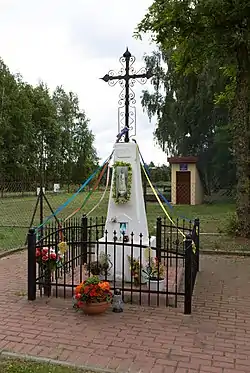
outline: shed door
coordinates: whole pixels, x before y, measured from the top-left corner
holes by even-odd
[[[177,173],[176,171],[176,203],[179,204],[190,204],[191,202],[191,184],[190,186],[191,179],[191,175],[190,171],[182,172],[178,171]]]

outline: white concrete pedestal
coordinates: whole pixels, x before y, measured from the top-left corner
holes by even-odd
[[[140,234],[142,234],[142,245],[149,246],[149,240],[148,227],[144,201],[141,174],[140,159],[137,145],[133,142],[127,143],[116,143],[114,147],[114,163],[118,161],[131,164],[132,170],[132,179],[130,200],[123,204],[116,204],[113,198],[114,173],[113,171],[107,217],[105,228],[108,232],[107,237],[99,239],[98,252],[106,252],[110,255],[110,259],[113,264],[110,274],[109,280],[121,281],[122,277],[122,273],[124,268],[124,280],[128,283],[131,279],[131,275],[127,255],[131,256],[131,246],[125,246],[131,244],[131,233],[134,232],[133,244],[137,246],[140,242]],[[120,232],[122,222],[126,224],[126,234],[129,238],[129,242],[122,245],[122,235]],[[133,256],[135,259],[140,258],[140,247],[133,247]],[[151,247],[155,248],[155,237],[151,237],[150,242]],[[117,244],[114,250],[114,231],[116,231],[117,239]],[[141,258],[144,265],[146,258],[142,248]],[[108,246],[104,243],[106,240],[110,243]],[[115,263],[115,272],[114,269],[114,261]],[[124,256],[123,253],[123,246],[124,248]]]

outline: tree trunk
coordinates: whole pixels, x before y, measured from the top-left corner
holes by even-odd
[[[234,143],[236,162],[237,185],[236,200],[236,208],[239,224],[239,234],[244,237],[250,237],[250,130],[249,121],[250,112],[249,108],[250,92],[250,65],[247,46],[243,44],[237,49],[238,69],[236,87],[236,93],[234,102],[232,115],[234,132]]]

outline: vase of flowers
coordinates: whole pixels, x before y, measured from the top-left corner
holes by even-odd
[[[165,268],[163,264],[155,257],[156,258],[150,257],[152,258],[149,258],[148,262],[145,267],[142,271],[145,275],[147,279],[147,283],[150,290],[157,291],[164,291],[165,283]]]
[[[112,300],[112,294],[110,290],[110,286],[108,282],[104,281],[100,281],[99,276],[92,276],[87,279],[78,285],[75,290],[74,303],[73,307],[77,310],[82,310],[86,314],[91,315],[100,314],[106,311],[110,304]]]
[[[130,269],[134,285],[137,286],[146,282],[144,275],[142,271],[142,266],[139,258],[137,259],[133,258],[130,256],[128,256],[129,266],[130,264]]]
[[[103,252],[101,252],[98,257],[98,260],[96,261],[91,262],[86,266],[87,270],[90,274],[94,276],[98,276],[100,280],[106,280],[110,273],[109,272],[109,271],[112,266],[112,264],[110,260],[110,255],[106,254]]]
[[[36,261],[39,265],[39,269],[41,270],[42,275],[44,279],[44,285],[43,283],[44,291],[44,295],[49,296],[51,295],[51,277],[53,273],[56,269],[61,267],[63,262],[63,257],[60,252],[59,250],[55,251],[55,249],[47,247],[43,247],[41,248],[37,248],[36,251]]]

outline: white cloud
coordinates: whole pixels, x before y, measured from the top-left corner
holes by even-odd
[[[78,94],[81,106],[85,111],[90,120],[90,126],[94,133],[96,138],[95,144],[99,155],[102,159],[107,157],[111,151],[117,134],[117,103],[120,90],[119,86],[110,87],[99,78],[105,75],[110,69],[120,70],[119,58],[124,52],[127,46],[136,58],[135,67],[139,69],[143,66],[143,55],[153,49],[148,40],[140,41],[134,39],[132,35],[137,24],[142,18],[152,0],[137,1],[131,0],[124,1],[120,0],[76,0],[72,3],[68,0],[45,0],[41,2],[29,0],[0,0],[0,32],[2,36],[0,42],[1,57],[13,72],[20,72],[26,81],[35,84],[41,79],[52,89],[59,85],[63,85],[65,89],[74,91]],[[140,100],[142,87],[138,83],[135,90],[137,102],[137,134],[136,138],[146,161],[152,160],[156,163],[166,163],[167,157],[158,147],[154,146],[153,134],[154,126],[150,124],[147,115],[142,111]],[[151,86],[148,82],[143,88]]]

